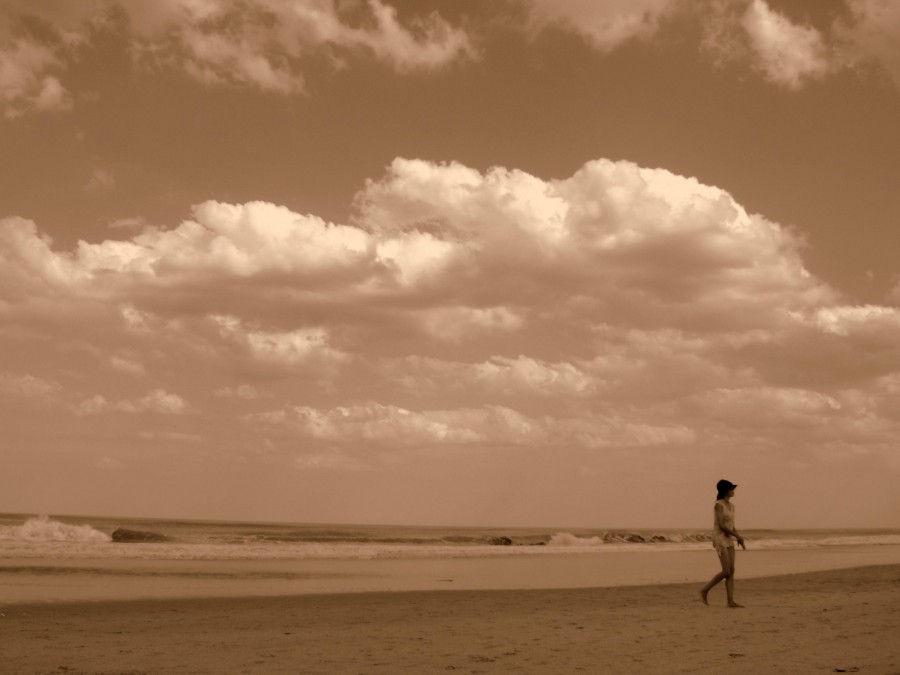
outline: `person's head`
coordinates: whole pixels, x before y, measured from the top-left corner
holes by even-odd
[[[718,481],[716,485],[717,493],[717,500],[732,496],[733,492],[737,485],[727,480],[723,479]]]

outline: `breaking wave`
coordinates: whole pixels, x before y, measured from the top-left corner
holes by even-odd
[[[0,514],[0,558],[97,558],[210,559],[232,560],[243,559],[397,559],[612,553],[623,551],[671,552],[709,550],[710,532],[685,529],[634,530],[514,528],[500,529],[453,527],[245,523],[107,518],[92,518],[90,524],[71,518],[32,517]],[[900,545],[900,530],[748,530],[744,531],[748,550],[790,550],[887,545]]]
[[[53,520],[46,516],[32,517],[20,525],[0,526],[0,540],[13,541],[44,542],[89,542],[104,543],[112,541],[110,536],[88,525],[81,525],[69,524]]]
[[[554,547],[566,547],[582,550],[594,548],[599,549],[638,549],[645,544],[669,545],[674,549],[688,549],[703,548],[710,545],[711,537],[708,533],[693,532],[658,534],[612,531],[592,536],[578,536],[565,532],[557,533],[550,537],[548,545]],[[787,550],[860,546],[900,545],[900,535],[889,533],[878,533],[851,535],[843,534],[830,536],[811,532],[802,537],[780,536],[775,532],[759,533],[749,531],[744,533],[748,538],[748,548],[771,550]]]
[[[552,535],[548,543],[552,546],[575,547],[584,547],[603,546],[613,544],[691,544],[705,543],[711,541],[710,535],[706,533],[653,534],[616,531],[611,531],[588,537],[579,537],[569,533],[559,533]]]

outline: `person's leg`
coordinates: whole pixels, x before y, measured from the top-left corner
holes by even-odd
[[[699,591],[704,604],[708,604],[707,596],[710,590],[717,584],[728,577],[728,571],[733,565],[732,559],[726,554],[729,549],[717,548],[716,549],[722,569],[722,571],[715,575],[705,587]]]
[[[731,547],[726,549],[726,555],[728,570],[725,580],[726,580],[726,590],[728,607],[736,608],[743,607],[734,601],[734,581],[735,559],[735,548]]]

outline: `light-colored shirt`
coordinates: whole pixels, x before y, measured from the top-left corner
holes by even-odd
[[[720,526],[719,519],[714,506],[714,513],[712,543],[715,548],[721,548],[734,547],[735,543],[735,538],[723,530]],[[717,500],[716,505],[721,505],[723,510],[723,515],[722,519],[726,527],[733,531],[735,528],[734,524],[735,520],[735,505],[723,499]]]

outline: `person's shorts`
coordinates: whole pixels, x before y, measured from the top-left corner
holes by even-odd
[[[712,540],[712,545],[720,555],[726,552],[728,548],[735,549],[735,542],[729,537],[716,537],[714,536]]]

